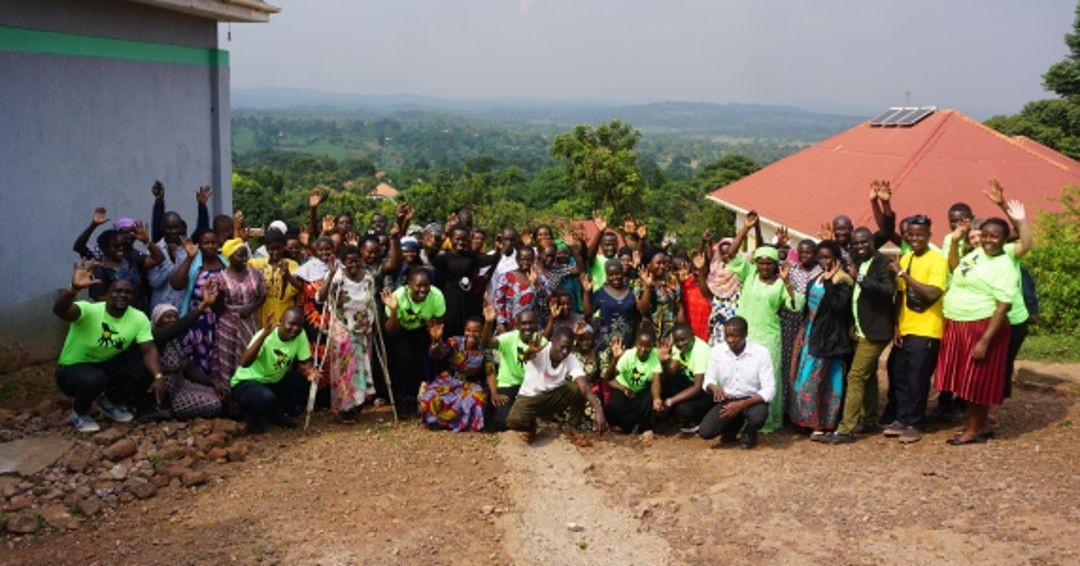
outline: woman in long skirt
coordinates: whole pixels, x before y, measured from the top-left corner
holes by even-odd
[[[431,340],[430,356],[433,361],[443,361],[447,367],[432,380],[421,382],[418,397],[422,425],[430,429],[448,429],[456,432],[482,430],[484,426],[484,412],[487,396],[482,384],[488,376],[495,374],[491,353],[483,349],[481,343],[483,324],[481,317],[471,317],[466,321],[464,335],[442,339],[443,323],[431,324],[428,329]]]
[[[377,319],[375,308],[375,281],[365,269],[359,247],[348,245],[341,250],[343,268],[338,270],[335,265],[328,276],[329,283],[322,286],[319,292],[320,301],[326,302],[329,315],[328,356],[331,411],[339,414],[343,421],[350,422],[367,398],[375,393],[372,370],[371,353],[372,335]]]
[[[262,272],[247,266],[250,253],[247,246],[240,238],[226,241],[222,248],[222,253],[230,263],[226,269],[212,276],[211,280],[223,296],[224,309],[216,324],[214,339],[215,343],[210,375],[215,382],[228,385],[237,367],[240,358],[246,350],[254,334],[259,328],[261,322],[256,314],[266,299],[266,289]]]

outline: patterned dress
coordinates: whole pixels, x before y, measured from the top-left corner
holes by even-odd
[[[637,311],[634,294],[630,289],[624,289],[625,293],[619,298],[606,284],[592,293],[591,304],[597,327],[596,344],[597,352],[608,353],[610,342],[618,336],[622,339],[624,346],[632,345],[637,321]],[[606,364],[606,359],[601,361],[602,365]]]
[[[215,346],[215,334],[218,318],[217,314],[211,309],[206,309],[188,331],[183,340],[184,353],[207,374],[211,375],[211,362]],[[206,285],[213,285],[212,278],[223,271],[222,269],[200,271],[194,282],[189,308],[193,310],[201,303]]]
[[[161,350],[160,363],[162,372],[166,375],[166,385],[169,395],[170,406],[175,418],[182,420],[194,418],[213,418],[220,413],[222,406],[221,400],[212,387],[192,382],[184,376],[182,371],[188,360],[184,353],[179,339],[174,339],[165,344]]]
[[[797,425],[818,430],[834,430],[838,422],[843,393],[844,365],[842,356],[822,357],[812,356],[809,351],[809,341],[815,317],[825,295],[825,286],[818,277],[808,289],[807,302],[807,315],[803,330],[796,338],[794,347],[798,354],[798,359],[792,359],[794,363],[789,411],[791,421]]]
[[[362,405],[367,397],[375,393],[371,361],[371,349],[373,325],[377,323],[375,304],[374,280],[366,273],[360,281],[355,281],[346,276],[343,271],[338,271],[331,282],[328,296],[329,326],[329,342],[328,355],[331,410],[337,412],[349,411]]]
[[[480,383],[487,374],[494,371],[491,353],[483,350],[467,349],[464,336],[457,336],[448,339],[439,346],[439,354],[449,367],[437,375],[433,380],[422,382],[419,389],[418,398],[422,426],[431,429],[445,429],[457,432],[482,430],[484,426],[484,411],[487,395]]]
[[[304,316],[304,330],[311,348],[313,361],[325,360],[326,355],[327,331],[330,315],[322,308],[322,304],[317,301],[318,293],[324,284],[330,270],[330,266],[313,256],[297,271],[296,276],[305,282],[297,298],[297,305],[301,310]],[[320,368],[319,388],[326,388],[329,384],[329,367],[323,363],[316,366]]]
[[[266,289],[261,271],[249,268],[238,278],[227,270],[220,271],[210,278],[223,292],[225,309],[217,321],[214,336],[214,352],[212,358],[210,375],[213,380],[228,386],[239,362],[254,334],[260,327],[260,320],[255,312],[243,319],[240,312],[265,299]]]
[[[652,293],[652,298],[650,304],[650,311],[644,322],[650,323],[660,338],[665,338],[676,323],[682,307],[682,289],[674,274],[668,274],[663,282],[653,285],[648,291]],[[646,290],[641,279],[636,279],[631,283],[635,296],[640,296]]]
[[[780,314],[782,335],[781,358],[781,366],[784,385],[785,389],[784,394],[785,399],[791,399],[791,374],[794,343],[802,328],[804,320],[802,311],[781,310]],[[794,289],[801,294],[807,287],[808,283],[822,273],[821,267],[815,262],[814,267],[807,271],[799,264],[792,264],[789,274],[789,279]]]
[[[518,271],[512,270],[498,275],[495,282],[494,303],[498,311],[497,323],[512,331],[516,323],[516,317],[519,312],[534,309],[534,305],[537,299],[537,293],[536,289],[527,277],[523,277]]]

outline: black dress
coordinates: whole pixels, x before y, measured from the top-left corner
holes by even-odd
[[[464,334],[464,324],[468,317],[482,315],[483,299],[485,290],[479,281],[478,271],[482,268],[494,265],[500,259],[495,255],[488,255],[471,252],[459,255],[453,252],[442,251],[431,260],[436,272],[437,285],[443,293],[446,306],[446,312],[443,319],[445,336],[458,336]]]

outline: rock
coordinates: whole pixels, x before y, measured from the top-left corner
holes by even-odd
[[[161,457],[166,460],[177,460],[183,458],[188,455],[189,449],[185,447],[174,445],[170,445],[161,450]]]
[[[126,478],[128,474],[128,469],[122,464],[115,464],[107,473],[108,477],[114,480],[122,480]]]
[[[115,442],[107,447],[103,453],[105,457],[114,462],[119,461],[132,456],[136,453],[137,449],[136,444],[130,440],[126,439],[122,439]]]
[[[199,450],[205,452],[217,447],[224,447],[227,443],[227,437],[221,433],[216,433],[205,436],[195,437],[195,447]]]
[[[102,504],[100,500],[93,497],[89,497],[78,502],[76,506],[80,512],[85,516],[90,517],[94,516],[100,512],[102,508]]]
[[[573,522],[566,523],[566,527],[569,531],[574,532],[580,532],[584,530],[584,526]]]
[[[36,514],[29,513],[18,513],[8,517],[5,526],[7,531],[14,534],[31,534],[36,532],[39,528],[39,520]]]
[[[171,479],[174,478],[182,478],[183,475],[191,471],[190,467],[178,465],[164,467],[160,471],[160,473]]]
[[[119,502],[125,504],[133,502],[135,500],[135,496],[131,493],[126,491],[122,491],[117,497]]]
[[[227,454],[227,458],[229,462],[239,462],[244,460],[246,455],[246,451],[244,447],[240,445],[236,445],[226,449]]]
[[[212,430],[214,434],[222,434],[228,436],[235,436],[242,430],[242,426],[239,422],[227,419],[216,419],[213,421]]]
[[[150,481],[156,488],[160,489],[165,487],[169,485],[170,481],[169,476],[162,474],[157,474],[150,478]]]
[[[107,428],[97,433],[93,436],[93,440],[99,445],[106,446],[114,443],[125,436],[125,433],[119,428]]]
[[[152,483],[148,481],[139,479],[130,479],[125,484],[126,489],[138,498],[142,500],[148,499],[157,494],[157,487]]]
[[[69,530],[77,528],[79,524],[78,519],[71,515],[66,507],[62,505],[49,505],[40,510],[40,515],[50,527],[60,530]]]
[[[33,506],[35,499],[32,495],[26,494],[11,498],[7,504],[2,507],[2,510],[7,513],[23,510]]]
[[[488,505],[483,505],[480,509],[481,514],[484,515],[489,515],[494,512],[495,509],[494,506]]]
[[[8,409],[4,409],[0,408],[0,423],[5,423],[15,418],[16,414],[15,412]]]
[[[75,448],[67,453],[60,462],[71,472],[78,474],[86,470],[93,460],[93,452],[87,449],[81,448]]]
[[[222,460],[227,458],[228,452],[225,448],[220,447],[216,447],[207,452],[207,459],[214,461]]]
[[[52,399],[44,399],[32,408],[32,413],[37,416],[44,416],[60,409],[59,405]]]
[[[181,476],[182,485],[185,487],[191,487],[205,484],[209,480],[207,473],[203,471],[189,470]]]

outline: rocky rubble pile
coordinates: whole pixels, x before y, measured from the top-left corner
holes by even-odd
[[[15,535],[35,533],[44,528],[63,530],[76,528],[87,518],[110,513],[123,504],[154,497],[162,490],[191,489],[218,480],[227,473],[227,464],[244,460],[250,448],[242,438],[242,424],[228,419],[117,424],[100,418],[103,429],[93,435],[77,434],[66,419],[68,409],[62,402],[47,400],[28,412],[14,414],[9,411],[0,413],[0,441],[50,434],[72,439],[74,443],[55,463],[30,476],[0,475],[0,529]]]

